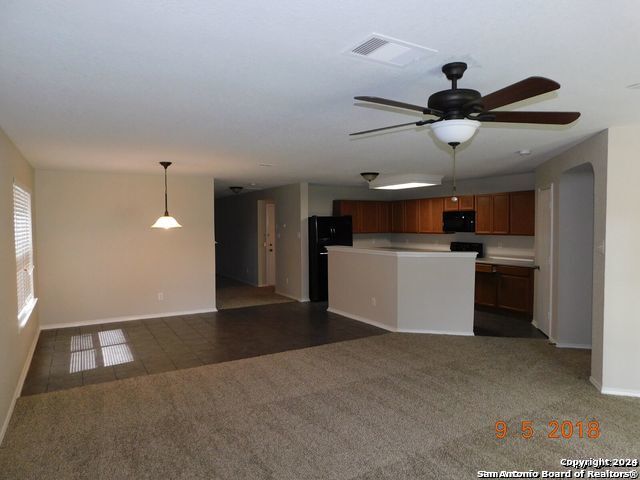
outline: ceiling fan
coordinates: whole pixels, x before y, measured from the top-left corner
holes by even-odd
[[[420,126],[429,124],[437,138],[446,143],[458,145],[470,139],[479,127],[481,122],[490,122],[567,125],[579,118],[580,112],[520,111],[495,111],[495,109],[507,105],[559,89],[561,84],[543,77],[533,76],[483,96],[476,90],[457,87],[457,83],[462,77],[468,65],[463,62],[454,62],[443,65],[442,70],[452,84],[450,89],[437,92],[430,96],[426,107],[373,96],[356,96],[355,100],[368,102],[398,108],[416,111],[436,118],[423,120],[351,133],[350,136],[361,135],[411,125]]]

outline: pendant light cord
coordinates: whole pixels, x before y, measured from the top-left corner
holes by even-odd
[[[165,211],[164,216],[169,216],[168,211],[168,207],[167,188],[167,166],[164,167],[165,193]]]
[[[457,142],[452,142],[448,144],[452,147],[453,153],[453,182],[452,195],[452,199],[456,199],[456,200],[453,201],[457,201],[456,196],[457,195],[456,180],[456,147],[460,144]]]

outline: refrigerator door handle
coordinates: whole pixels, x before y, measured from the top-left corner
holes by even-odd
[[[320,255],[328,255],[328,252],[320,252]]]

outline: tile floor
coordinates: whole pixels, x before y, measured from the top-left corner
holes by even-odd
[[[516,315],[500,312],[476,309],[474,317],[474,335],[481,336],[515,337],[522,338],[547,338],[542,332],[532,325],[531,320]]]
[[[386,333],[382,329],[326,312],[326,303],[300,303],[296,302],[236,309],[207,314],[180,316],[42,331],[34,355],[21,395],[28,395],[54,391],[85,385],[233,360]]]

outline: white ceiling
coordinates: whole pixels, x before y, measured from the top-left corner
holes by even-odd
[[[532,75],[548,76],[562,84],[560,91],[511,107],[519,109],[582,111],[582,117],[570,127],[483,126],[459,154],[459,175],[468,178],[529,171],[554,153],[612,125],[640,123],[640,91],[625,87],[640,81],[640,3],[636,0],[545,0],[470,0],[338,1],[298,0],[258,1],[163,0],[131,1],[4,0],[0,4],[0,125],[35,167],[92,170],[159,172],[158,160],[173,160],[172,173],[207,173],[229,184],[268,186],[298,181],[321,183],[358,184],[360,171],[371,170],[387,173],[419,172],[449,175],[451,162],[447,149],[435,143],[427,126],[353,139],[347,133],[420,119],[413,113],[354,105],[353,95],[374,95],[424,105],[429,94],[450,87],[439,67],[448,61],[463,60],[472,64],[459,85],[487,93]],[[438,54],[403,69],[364,61],[341,54],[374,31],[437,50]],[[534,154],[522,158],[514,152],[530,148]]]

